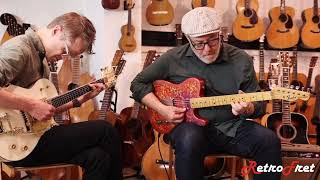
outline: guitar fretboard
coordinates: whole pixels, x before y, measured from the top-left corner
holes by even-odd
[[[76,98],[81,96],[92,90],[92,89],[89,85],[85,85],[80,87],[79,87],[68,92],[59,96],[57,96],[51,99],[50,101],[51,103],[54,107],[58,107],[63,105],[71,101]],[[104,79],[100,79],[96,81],[94,82],[96,83],[104,83]]]
[[[272,98],[271,91],[267,91],[265,92],[260,92],[252,93],[240,94],[232,95],[218,96],[210,97],[194,98],[190,99],[190,104],[191,108],[200,108],[217,106],[228,105],[232,103],[233,103],[241,101],[246,102],[253,102],[258,101],[271,100]]]

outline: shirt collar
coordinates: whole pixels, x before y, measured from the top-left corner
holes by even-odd
[[[45,51],[43,43],[41,41],[40,37],[36,34],[34,30],[30,28],[28,28],[25,32],[26,36],[30,37],[31,40],[32,38],[32,42],[33,42],[36,49],[39,53],[40,54],[45,54]]]

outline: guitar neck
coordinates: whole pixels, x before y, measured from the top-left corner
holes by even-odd
[[[50,103],[56,108],[61,106],[83,95],[92,90],[92,88],[87,84],[74,89],[66,93],[59,96],[57,96],[49,100]],[[95,83],[104,83],[104,79],[100,79],[94,82]]]
[[[280,7],[280,12],[281,14],[285,14],[285,0],[281,0]]]
[[[246,102],[253,102],[258,101],[271,100],[272,98],[271,91],[266,91],[264,92],[260,92],[250,93],[240,94],[230,95],[220,96],[208,97],[194,98],[190,99],[190,104],[191,108],[199,108],[212,107],[216,106],[229,105],[232,103],[241,101]]]
[[[99,119],[106,119],[107,115],[107,111],[111,108],[110,107],[112,96],[112,88],[111,88],[107,90],[106,90],[104,95],[101,107],[99,113]]]
[[[313,12],[314,16],[318,16],[318,0],[314,0]]]
[[[131,33],[131,6],[128,10],[128,23],[127,26],[128,24],[127,29],[128,27],[127,31],[129,36]]]
[[[264,75],[264,46],[263,42],[260,42],[259,51],[259,79],[260,81],[265,80]]]
[[[313,117],[317,117],[319,120],[320,116],[320,107],[319,109],[320,105],[320,75],[317,75],[315,79],[315,85],[316,101],[314,107]]]
[[[283,124],[291,125],[291,121],[290,108],[290,102],[285,100],[282,100],[282,120]],[[289,83],[289,78],[290,68],[285,66],[283,66],[282,69],[283,74],[282,79],[282,83],[283,87],[288,88],[289,88],[290,84]]]
[[[245,0],[245,9],[250,9],[250,0]]]
[[[292,57],[293,63],[292,61],[293,65],[293,75],[292,79],[294,80],[298,80],[298,61],[297,56],[298,58],[297,52],[297,48],[295,45],[293,52],[293,59]]]
[[[72,82],[76,84],[79,84],[80,80],[80,58],[72,58]]]

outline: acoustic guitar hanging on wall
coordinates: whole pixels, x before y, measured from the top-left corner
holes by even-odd
[[[314,3],[313,8],[309,8],[304,10],[302,13],[303,27],[302,25],[301,32],[301,39],[304,46],[311,49],[320,48],[320,40],[319,42],[320,36],[320,20],[319,15],[320,12],[318,6],[318,0],[314,0]]]
[[[285,4],[285,0],[281,0],[281,4],[280,7],[276,7],[272,8],[269,12],[269,16],[271,19],[271,23],[268,28],[267,31],[266,35],[268,42],[268,43],[272,48],[276,48],[280,49],[289,48],[294,46],[298,43],[299,37],[299,31],[296,24],[293,22],[293,18],[295,14],[295,9],[291,7],[286,6]]]
[[[136,41],[134,37],[135,29],[133,25],[132,24],[131,18],[132,16],[132,10],[135,4],[132,3],[131,0],[126,0],[128,1],[124,1],[125,7],[128,11],[128,22],[127,24],[122,26],[121,29],[121,35],[122,33],[121,39],[120,39],[118,44],[120,49],[125,52],[131,52],[135,50],[136,48]]]
[[[151,0],[151,2],[148,6],[146,12],[146,18],[149,24],[156,26],[162,26],[167,25],[171,23],[174,17],[174,11],[172,6],[169,1],[170,0]]]
[[[236,6],[236,9],[238,14],[233,24],[233,33],[236,38],[242,41],[253,41],[258,39],[263,35],[264,31],[264,24],[261,18],[258,17],[257,13],[259,5],[257,0],[239,0]]]

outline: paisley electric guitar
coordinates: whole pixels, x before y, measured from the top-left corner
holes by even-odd
[[[266,36],[269,44],[272,48],[276,48],[280,49],[289,48],[294,46],[298,43],[299,37],[299,30],[297,26],[293,21],[293,18],[295,14],[295,10],[291,7],[285,6],[285,0],[281,0],[281,4],[280,7],[276,7],[272,8],[269,12],[269,16],[271,19],[271,23],[268,28],[267,31]]]
[[[20,110],[12,109],[8,109],[4,107],[0,107],[0,160],[3,162],[21,160],[31,153],[37,144],[41,136],[49,129],[58,124],[52,119],[45,121],[38,121],[29,114]],[[17,95],[18,95],[35,99],[40,99],[47,102],[55,107],[59,107],[86,93],[92,91],[91,87],[87,84],[72,90],[64,94],[57,96],[57,91],[53,84],[48,79],[40,79],[29,89],[22,88],[17,86],[11,85],[3,89]],[[114,74],[112,69],[105,69],[103,72],[103,78],[94,82],[105,83],[107,87],[113,85]]]
[[[185,107],[187,110],[185,114],[185,121],[194,123],[200,126],[204,126],[207,125],[208,121],[200,118],[196,115],[195,108],[201,108],[228,105],[232,103],[241,101],[245,102],[262,101],[274,99],[282,99],[290,101],[301,99],[307,100],[310,96],[308,92],[299,91],[290,89],[282,88],[275,88],[270,91],[241,94],[218,96],[207,97],[203,97],[204,88],[204,81],[196,78],[189,78],[179,84],[174,84],[167,81],[162,80],[158,80],[153,83],[154,88],[156,97],[163,103],[167,105],[172,105],[181,107]],[[154,129],[161,133],[168,133],[178,124],[169,122],[163,119],[157,112],[150,108],[149,107],[151,118],[151,123]]]
[[[264,24],[261,18],[259,18],[257,14],[258,6],[258,1],[256,0],[239,0],[237,4],[237,12],[238,14],[233,24],[233,35],[238,39],[242,41],[253,41],[258,39],[263,35],[264,31]]]

